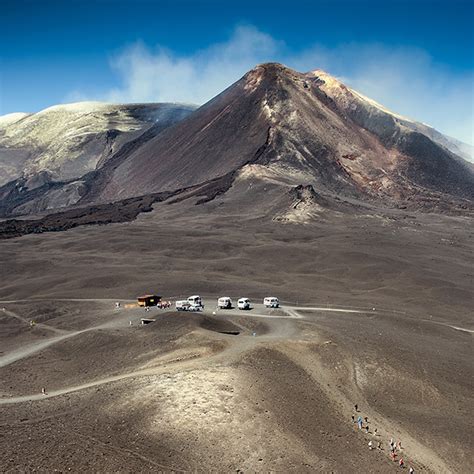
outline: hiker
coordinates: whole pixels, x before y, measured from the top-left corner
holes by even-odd
[[[362,418],[359,416],[357,421],[359,429],[362,429]]]
[[[404,463],[403,458],[400,458],[399,462],[399,466],[402,468],[404,467]]]
[[[132,326],[132,321],[130,319],[129,323],[129,326]]]
[[[364,417],[365,422],[368,423],[368,417],[366,417],[368,416]]]
[[[368,446],[369,446],[369,450],[372,450],[373,448],[372,441],[369,441]]]
[[[414,474],[414,470],[413,467],[410,467],[409,470],[409,474]]]
[[[402,448],[401,444],[401,440],[400,439],[397,443],[398,449],[401,450]]]
[[[369,426],[366,426],[366,432],[368,435],[369,431]]]
[[[393,438],[390,438],[390,442],[389,443],[391,448],[395,447],[394,446],[394,442]]]
[[[382,446],[380,440],[378,443],[378,446],[377,446],[379,450],[382,450]]]
[[[45,386],[44,388],[43,386],[41,390],[43,395],[47,395],[46,394]]]
[[[356,413],[358,410],[358,404],[355,404],[354,406]]]
[[[352,420],[352,423],[355,423],[355,419],[354,415],[351,416]]]
[[[377,436],[378,429],[376,427],[374,430],[374,436]]]

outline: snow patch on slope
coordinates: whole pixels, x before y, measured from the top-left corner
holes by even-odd
[[[161,121],[168,123],[176,121],[192,111],[193,107],[170,104],[112,104],[100,102],[81,102],[53,106],[34,114],[15,115],[0,121],[0,185],[21,176],[30,177],[42,171],[47,172],[52,180],[68,180],[77,178],[95,169],[98,164],[102,163],[127,141],[132,140],[155,124]]]
[[[408,122],[415,123],[413,120],[398,114],[388,109],[379,103],[372,99],[367,97],[354,89],[348,87],[334,77],[322,70],[317,69],[308,73],[323,80],[324,84],[321,88],[330,96],[347,96],[348,94],[352,94],[358,99],[383,112],[391,115],[397,118]]]
[[[118,107],[113,104],[95,101],[84,101],[82,102],[62,104],[55,105],[42,110],[35,115],[39,115],[46,114],[53,112],[66,112],[70,113],[83,114],[100,111],[106,109],[112,109]]]
[[[0,128],[17,122],[24,118],[29,116],[31,114],[19,112],[17,113],[12,113],[0,116]]]
[[[414,131],[423,134],[435,142],[457,155],[468,161],[474,161],[474,147],[458,140],[443,134],[427,124],[417,121],[396,113],[390,110],[376,101],[345,85],[339,80],[322,70],[318,69],[305,74],[310,77],[316,77],[322,81],[320,88],[340,106],[346,109],[355,110],[359,105],[369,110],[375,110],[379,113],[389,115],[395,119],[399,127]]]

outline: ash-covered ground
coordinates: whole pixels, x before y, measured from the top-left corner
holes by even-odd
[[[471,219],[414,213],[341,213],[327,210],[300,224],[263,220],[257,215],[242,216],[222,199],[203,206],[169,206],[164,202],[131,223],[76,228],[65,232],[30,235],[1,242],[0,333],[0,471],[205,471],[396,472],[400,457],[417,472],[472,472],[472,380],[473,235]],[[207,300],[204,314],[177,313],[172,310],[126,308],[140,293],[155,292],[170,300],[199,293]],[[255,304],[251,311],[215,311],[216,298],[229,295],[234,299],[247,295]],[[278,311],[259,306],[264,296],[279,296],[284,306]],[[395,463],[389,457],[389,438],[403,442]],[[368,416],[369,433],[352,422],[351,416]],[[142,316],[157,319],[147,326],[138,325]]]

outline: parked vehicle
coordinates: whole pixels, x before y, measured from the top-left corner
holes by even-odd
[[[232,301],[230,297],[222,297],[218,299],[218,308],[221,309],[231,309],[232,307]]]
[[[264,306],[268,308],[278,308],[280,304],[278,298],[274,297],[265,297],[263,301]]]
[[[188,297],[187,301],[192,305],[196,306],[200,306],[202,310],[204,307],[204,306],[202,302],[202,298],[198,295],[194,295],[189,297]]]
[[[191,306],[191,304],[187,301],[189,300],[179,300],[175,302],[175,306],[177,311],[188,311]]]
[[[247,298],[240,298],[238,301],[238,309],[242,310],[246,310],[250,309],[250,300]]]

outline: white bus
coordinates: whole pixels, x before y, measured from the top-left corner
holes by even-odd
[[[191,306],[191,304],[186,300],[177,300],[175,303],[176,310],[179,311],[188,311]]]
[[[238,301],[238,308],[241,310],[246,310],[250,309],[250,300],[247,298],[240,298]]]
[[[194,307],[199,307],[204,308],[204,306],[202,303],[202,298],[198,295],[189,296],[187,300],[190,305]]]
[[[231,309],[232,307],[232,301],[230,297],[220,297],[218,300],[218,308],[221,309]]]
[[[280,304],[278,298],[274,297],[265,297],[263,301],[264,306],[268,308],[278,308]]]

